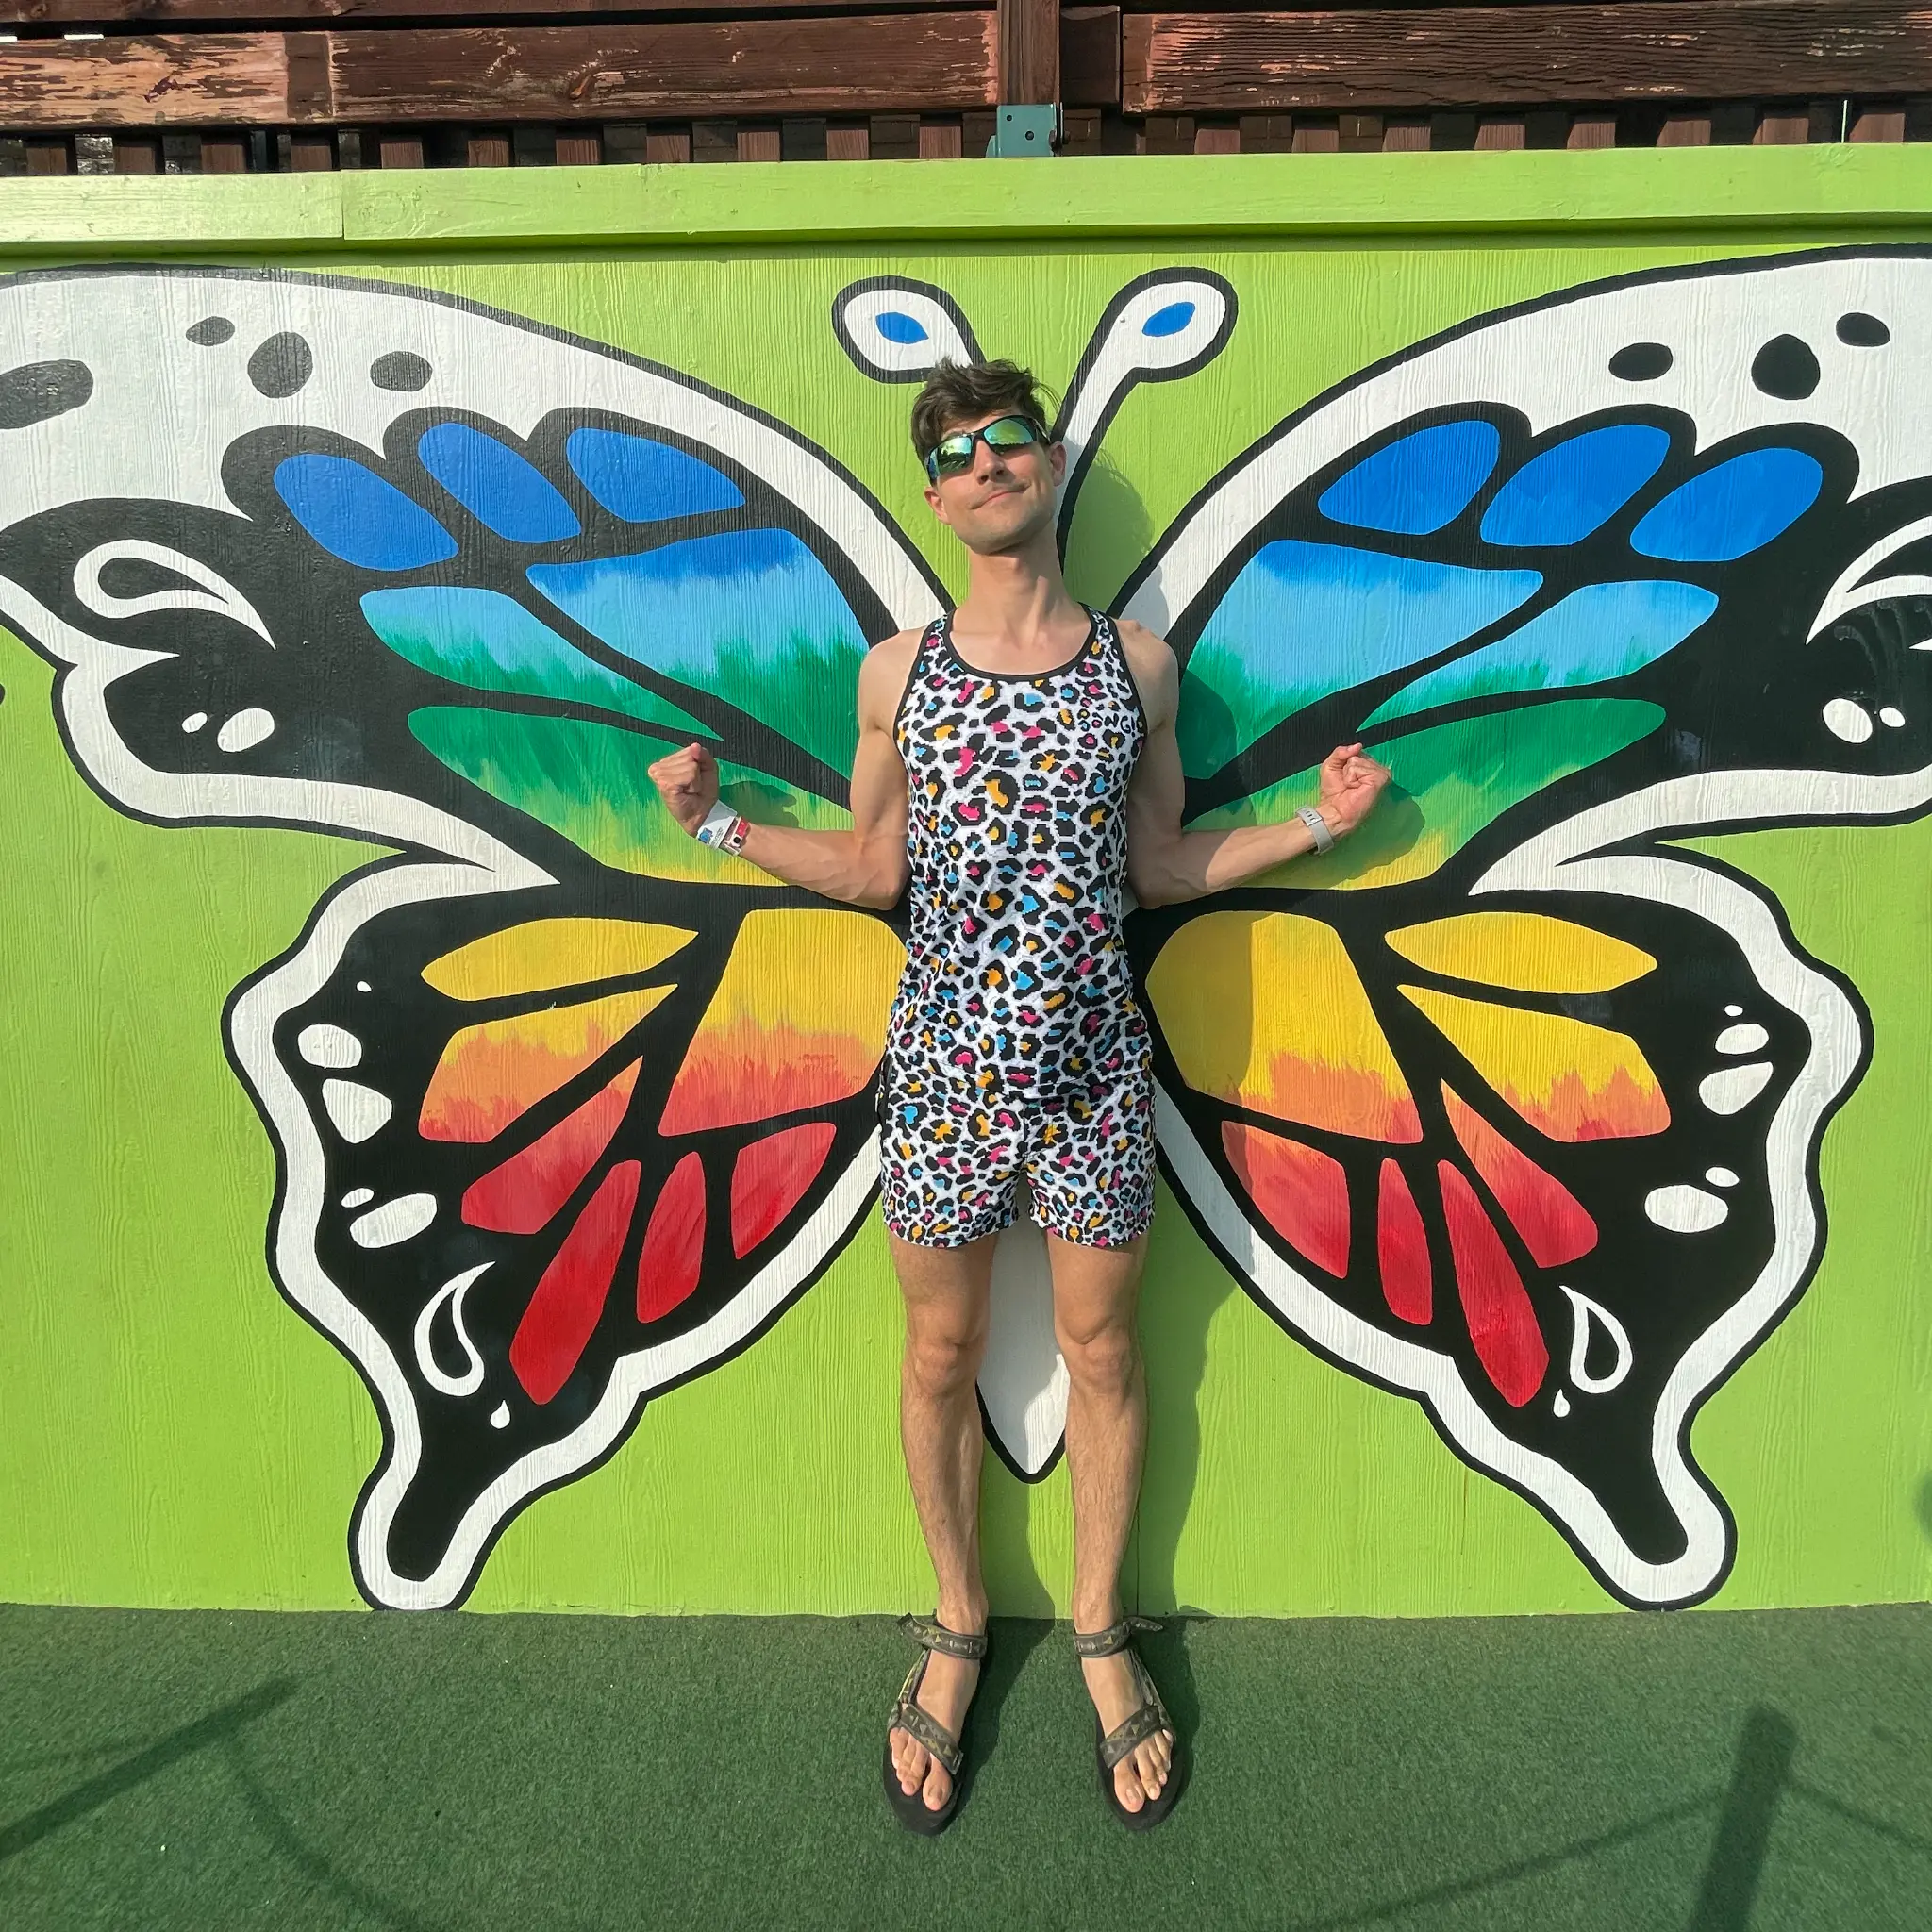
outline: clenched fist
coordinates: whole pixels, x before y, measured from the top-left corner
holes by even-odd
[[[649,765],[648,773],[669,810],[686,831],[694,834],[719,797],[720,783],[718,763],[710,752],[695,741]]]
[[[1321,766],[1319,806],[1337,837],[1354,829],[1366,817],[1391,778],[1390,770],[1364,752],[1360,743],[1338,747]]]

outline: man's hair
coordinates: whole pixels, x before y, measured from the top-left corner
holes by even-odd
[[[942,361],[931,372],[913,403],[910,419],[911,440],[922,461],[955,425],[995,411],[1027,416],[1044,432],[1049,428],[1048,401],[1032,373],[1007,359],[970,364]]]

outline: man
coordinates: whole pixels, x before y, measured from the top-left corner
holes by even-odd
[[[924,1650],[893,1714],[884,1770],[887,1795],[910,1829],[941,1830],[957,1806],[962,1728],[978,1676],[988,1613],[976,1533],[982,1436],[974,1389],[987,1333],[992,1248],[1024,1179],[1050,1254],[1056,1333],[1070,1379],[1065,1441],[1076,1521],[1073,1627],[1096,1718],[1103,1793],[1136,1829],[1163,1818],[1178,1794],[1175,1732],[1132,1644],[1117,1589],[1143,1459],[1145,1396],[1135,1314],[1154,1189],[1152,1079],[1145,1021],[1136,1006],[1120,924],[1124,874],[1141,905],[1174,903],[1219,891],[1347,834],[1366,815],[1390,775],[1357,745],[1339,747],[1322,766],[1319,805],[1281,824],[1184,835],[1175,657],[1154,634],[1082,608],[1064,587],[1053,524],[1066,452],[1050,441],[1033,377],[1008,362],[939,368],[914,402],[911,437],[928,473],[927,504],[968,550],[968,594],[952,616],[876,644],[861,666],[849,833],[750,824],[719,802],[716,761],[696,743],[651,767],[665,803],[688,831],[794,885],[882,909],[911,891],[908,965],[892,1009],[881,1078],[882,1209],[907,1310],[901,1430],[911,1489],[939,1586],[934,1617],[906,1620]]]

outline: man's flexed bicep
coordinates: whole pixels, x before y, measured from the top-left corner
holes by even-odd
[[[1172,649],[1140,626],[1122,624],[1122,634],[1147,718],[1147,733],[1128,798],[1128,882],[1139,903],[1149,906],[1188,901],[1228,888],[1346,835],[1370,812],[1391,775],[1359,743],[1336,747],[1321,767],[1318,800],[1312,808],[1321,831],[1300,818],[1214,832],[1183,833],[1185,780],[1176,736],[1179,675]]]
[[[872,648],[861,664],[858,699],[859,735],[851,783],[852,831],[822,832],[744,824],[729,829],[730,848],[774,877],[843,902],[884,909],[896,903],[907,884],[908,782],[891,729],[918,644],[918,633],[902,633]],[[716,759],[705,746],[694,742],[654,763],[648,770],[667,808],[688,833],[696,837],[718,803],[719,776]]]

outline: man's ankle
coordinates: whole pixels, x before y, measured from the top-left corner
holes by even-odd
[[[979,1634],[986,1630],[988,1620],[988,1605],[983,1598],[975,1604],[967,1601],[941,1598],[935,1608],[936,1621],[946,1629],[960,1634]]]

